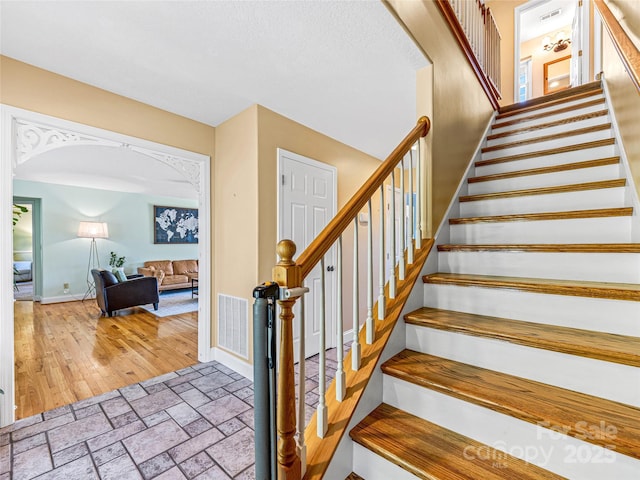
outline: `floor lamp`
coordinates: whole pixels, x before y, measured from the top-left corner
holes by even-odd
[[[95,283],[91,274],[91,270],[96,267],[100,267],[100,262],[97,247],[96,238],[109,238],[107,223],[101,222],[80,222],[77,236],[81,238],[91,238],[89,257],[87,271],[87,290],[82,300],[83,301],[95,294]]]

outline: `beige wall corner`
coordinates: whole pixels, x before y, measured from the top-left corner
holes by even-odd
[[[435,228],[440,224],[448,206],[493,114],[493,110],[471,67],[434,2],[430,0],[412,1],[388,0],[387,4],[428,57],[433,62],[433,111],[431,132],[432,152],[433,212],[432,222]]]
[[[260,282],[257,269],[259,236],[258,227],[258,139],[257,106],[254,105],[216,127],[216,139],[213,193],[214,217],[216,222],[213,228],[215,241],[214,256],[215,268],[214,272],[215,284],[214,297],[212,301],[215,306],[213,318],[217,318],[217,298],[219,293],[249,300],[253,289]],[[252,334],[249,338],[249,357],[252,362]],[[213,345],[217,347],[216,328],[213,332]],[[249,332],[252,330],[250,321]]]
[[[529,0],[495,0],[486,2],[487,7],[491,9],[499,29],[501,36],[501,44],[500,48],[501,62],[501,90],[502,97],[499,103],[502,107],[514,103],[514,32],[515,28],[514,23],[514,16],[515,8],[528,2]]]

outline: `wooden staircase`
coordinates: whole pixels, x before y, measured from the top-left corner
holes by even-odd
[[[634,228],[636,198],[626,178],[600,82],[504,108],[497,115],[478,160],[441,237],[433,262],[438,271],[424,275],[424,307],[405,316],[406,349],[384,362],[382,403],[352,429],[354,474],[365,479],[550,479],[554,478],[609,479],[640,479],[640,248]]]

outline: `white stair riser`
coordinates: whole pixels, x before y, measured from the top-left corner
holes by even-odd
[[[524,120],[520,122],[513,124],[501,126],[501,125],[510,121],[512,119],[508,118],[497,121],[496,122],[491,129],[490,134],[500,133],[518,128],[526,128],[533,125],[537,125],[543,123],[549,123],[567,118],[601,111],[607,108],[603,102],[595,105],[577,108],[573,109],[570,113],[560,113],[545,115],[544,117],[528,120]]]
[[[580,106],[591,101],[603,99],[603,94],[595,94],[575,100],[560,103],[549,106],[523,112],[500,119],[499,122],[504,121],[520,119],[545,113],[553,114],[552,113],[565,108],[573,107],[573,111],[583,108],[585,108]],[[564,112],[562,115],[566,116],[571,114]],[[600,104],[604,107],[605,103]]]
[[[549,429],[541,425],[536,425],[424,388],[385,375],[383,401],[398,408],[476,440],[563,476],[584,480],[597,480],[606,479],[626,480],[637,479],[637,473],[640,468],[640,461]],[[478,452],[470,446],[463,453],[468,460],[472,460],[488,453],[485,448]],[[568,427],[586,429],[589,425],[568,425]],[[495,458],[496,468],[500,468],[503,463],[500,458]],[[576,460],[576,452],[581,452],[580,461]]]
[[[613,134],[611,129],[606,129],[593,132],[580,134],[573,134],[569,136],[557,139],[541,141],[524,145],[520,145],[482,153],[481,159],[486,160],[505,157],[513,155],[517,155],[539,150],[555,149],[586,142],[601,140],[612,138]]]
[[[469,217],[529,213],[555,212],[560,208],[567,211],[587,209],[620,208],[625,206],[625,187],[611,188],[597,189],[537,195],[532,195],[460,202],[460,217]]]
[[[610,123],[610,119],[608,115],[604,115],[571,122],[525,132],[514,133],[510,135],[489,140],[487,140],[486,146],[492,146],[535,138],[548,135],[562,133],[588,127]]]
[[[361,477],[368,480],[385,480],[389,479],[400,480],[416,480],[417,477],[359,444],[355,442],[353,444],[353,466],[352,471]]]
[[[411,325],[406,326],[407,348],[413,350],[540,382],[631,405],[640,406],[640,377],[638,368],[577,356],[542,349],[532,348],[490,338],[485,338]]]
[[[631,243],[631,217],[606,217],[581,219],[501,222],[464,224],[460,225],[451,225],[451,243],[458,244],[499,244],[556,243]]]
[[[629,301],[525,292],[517,290],[449,285],[424,284],[424,305],[429,307],[531,322],[640,337],[640,301]]]
[[[615,164],[585,168],[574,169],[570,170],[500,179],[468,183],[468,195],[502,192],[525,189],[567,185],[571,184],[610,180],[625,178],[621,171],[622,168],[619,162]]]
[[[488,251],[484,252],[438,252],[438,271],[445,273],[521,277],[620,283],[640,283],[640,254],[634,253],[572,253],[560,252],[556,253],[546,252],[507,252]]]
[[[613,157],[618,156],[618,147],[614,144],[605,146],[578,150],[562,153],[541,156],[483,166],[475,167],[474,172],[474,176],[480,176],[517,171],[529,169],[546,167]]]

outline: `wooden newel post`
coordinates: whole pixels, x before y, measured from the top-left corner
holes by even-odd
[[[301,480],[301,466],[300,459],[297,453],[295,437],[296,429],[296,414],[293,341],[293,322],[294,318],[293,309],[296,299],[282,299],[277,301],[281,309],[280,318],[280,329],[281,335],[277,395],[277,420],[278,442],[277,446],[278,480]],[[277,246],[277,253],[280,259],[278,264],[274,267],[272,279],[282,287],[293,288],[300,286],[300,269],[293,260],[296,250],[294,242],[290,240],[281,240]]]

